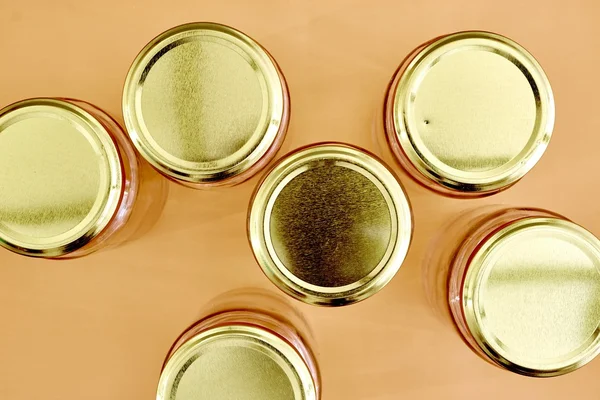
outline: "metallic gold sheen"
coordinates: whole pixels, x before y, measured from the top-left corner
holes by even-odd
[[[106,129],[91,115],[77,106],[61,100],[45,99],[35,99],[16,103],[0,111],[0,244],[16,252],[33,256],[56,257],[70,252],[82,246],[98,234],[109,223],[117,208],[122,191],[122,173],[120,159],[116,146]]]
[[[268,400],[316,400],[316,390],[308,368],[294,348],[278,336],[274,334],[256,327],[237,325],[211,329],[196,336],[187,342],[174,353],[165,366],[159,382],[157,400],[201,400],[205,399]]]
[[[349,285],[358,281],[372,272],[384,256],[389,245],[391,233],[391,217],[388,204],[379,189],[364,175],[351,169],[333,164],[310,169],[293,179],[282,189],[274,203],[271,215],[270,231],[274,249],[282,263],[298,278],[311,284],[326,287],[333,287]],[[321,268],[325,264],[332,268]]]
[[[283,291],[305,302],[320,305],[342,305],[358,301],[370,296],[382,288],[395,274],[402,264],[409,246],[412,230],[410,206],[402,188],[392,173],[381,163],[362,151],[350,146],[338,144],[320,144],[291,154],[274,167],[259,186],[251,205],[249,220],[249,236],[254,253],[263,271]]]
[[[268,54],[253,40],[232,28],[210,23],[197,23],[176,27],[158,36],[143,49],[134,62],[126,80],[123,101],[125,123],[136,147],[147,160],[168,176],[190,183],[199,183],[216,181],[244,172],[257,162],[268,150],[280,129],[284,110],[284,88],[276,66]]]
[[[468,326],[479,346],[493,359],[510,370],[532,376],[551,376],[567,373],[585,364],[600,352],[600,241],[584,229],[570,222],[555,218],[542,218],[535,217],[520,220],[498,231],[485,241],[473,258],[465,278],[462,302]]]
[[[495,34],[482,32],[464,32],[444,37],[425,46],[410,62],[399,81],[394,100],[394,126],[403,152],[422,175],[448,189],[472,192],[494,191],[513,184],[530,170],[542,155],[550,139],[554,122],[554,101],[550,85],[540,65],[526,50],[513,41]]]

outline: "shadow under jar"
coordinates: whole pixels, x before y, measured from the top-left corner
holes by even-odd
[[[369,297],[380,290],[393,278],[405,259],[412,236],[412,216],[408,198],[394,174],[380,161],[364,151],[349,145],[337,143],[324,143],[306,147],[290,153],[276,164],[257,187],[250,205],[248,223],[249,240],[256,259],[267,277],[284,292],[302,301],[317,305],[338,306],[353,303]]]
[[[86,255],[104,246],[117,244],[125,240],[123,228],[130,218],[140,190],[140,168],[133,147],[122,129],[110,116],[94,106],[79,100],[50,98],[37,98],[18,102],[0,110],[0,244],[11,251],[28,256],[51,258],[68,258]]]
[[[158,385],[157,400],[235,399],[240,400],[319,400],[321,395],[320,380],[317,364],[300,327],[292,325],[288,316],[296,314],[279,300],[271,296],[259,295],[260,304],[269,306],[264,308],[255,302],[257,295],[235,294],[233,299],[225,303],[230,307],[244,299],[243,305],[219,310],[202,319],[183,333],[171,348],[164,365]],[[285,315],[280,311],[286,309]]]
[[[513,372],[533,377],[549,377],[568,373],[590,362],[600,351],[600,241],[585,229],[557,214],[538,209],[504,209],[467,221],[462,221],[461,226],[471,226],[453,255],[448,276],[447,297],[451,315],[466,342],[485,360]]]
[[[417,48],[402,63],[391,81],[384,104],[383,117],[386,139],[396,159],[410,176],[425,187],[445,195],[466,198],[490,195],[512,186],[534,167],[546,149],[553,130],[555,110],[552,91],[546,75],[534,57],[514,41],[493,33],[472,31],[452,34],[437,38]]]
[[[123,110],[126,127],[135,146],[145,159],[164,175],[180,183],[196,188],[234,185],[251,177],[270,161],[282,144],[289,120],[289,94],[283,74],[270,54],[254,40],[233,28],[213,23],[193,23],[173,28],[161,34],[144,47],[133,63],[126,79],[123,96]]]

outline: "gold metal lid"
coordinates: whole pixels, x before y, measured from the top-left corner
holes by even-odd
[[[392,107],[394,131],[402,151],[414,167],[428,180],[442,186],[442,191],[482,193],[493,192],[512,185],[532,169],[544,152],[549,142],[553,128],[555,111],[552,91],[546,75],[534,57],[518,44],[500,35],[484,32],[462,32],[443,37],[424,46],[408,63],[398,79]]]
[[[491,235],[474,255],[466,274],[463,289],[462,302],[467,324],[474,338],[483,351],[499,364],[512,371],[531,376],[552,376],[567,373],[587,363],[600,352],[600,241],[587,231],[573,223],[562,219],[533,217],[520,220],[507,226]]]
[[[90,114],[78,106],[65,101],[50,99],[33,99],[16,103],[0,110],[0,244],[13,251],[30,256],[57,257],[82,247],[105,228],[113,216],[120,201],[122,185],[122,171],[119,153],[113,140],[103,125]]]
[[[218,182],[248,171],[266,154],[287,125],[288,103],[287,88],[275,62],[258,43],[235,29],[214,23],[193,23],[174,28],[160,35],[149,43],[136,58],[127,76],[123,97],[124,120],[133,142],[143,157],[167,176],[192,184]]]
[[[156,400],[234,399],[239,400],[317,400],[317,392],[310,371],[296,350],[284,340],[275,334],[257,327],[242,325],[231,325],[211,329],[197,335],[182,345],[170,358],[166,364],[160,378]]]
[[[412,233],[412,220],[409,202],[401,185],[387,167],[370,155],[356,148],[341,144],[318,144],[292,153],[279,162],[262,181],[256,191],[251,205],[248,224],[250,242],[257,261],[265,273],[281,290],[307,303],[332,306],[349,304],[370,297],[388,283],[399,269],[407,253]]]

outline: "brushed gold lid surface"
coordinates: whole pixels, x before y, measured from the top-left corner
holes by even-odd
[[[467,324],[479,346],[496,362],[515,372],[533,376],[551,376],[567,373],[587,363],[600,352],[600,241],[587,231],[571,222],[555,218],[535,218],[522,219],[505,227],[487,239],[473,257],[465,278],[462,300]]]
[[[287,90],[275,62],[258,43],[235,29],[212,23],[194,23],[174,28],[160,35],[149,43],[136,58],[127,76],[123,97],[124,120],[130,135],[136,147],[147,160],[166,175],[190,183],[202,183],[220,181],[248,170],[266,154],[278,134],[287,115]]]
[[[122,172],[118,150],[106,129],[91,115],[79,107],[64,101],[48,99],[34,99],[20,102],[0,110],[0,244],[18,253],[36,256],[53,257],[63,255],[81,247],[98,234],[109,222],[115,213],[120,199],[122,186]]]
[[[283,291],[305,302],[320,305],[342,305],[352,303],[371,296],[388,283],[400,267],[406,255],[412,234],[411,210],[405,193],[393,174],[380,162],[368,154],[351,146],[339,144],[321,144],[302,149],[289,155],[273,168],[258,187],[251,205],[249,220],[249,236],[255,256],[266,275]]]
[[[554,122],[554,103],[552,91],[546,75],[536,60],[520,45],[502,36],[485,32],[464,32],[446,36],[427,45],[411,60],[400,78],[394,95],[393,114],[395,131],[403,152],[422,175],[447,189],[468,192],[489,192],[509,186],[526,174],[541,157],[550,139]]]
[[[157,393],[157,400],[200,400],[225,399],[248,400],[316,400],[317,393],[309,369],[294,348],[278,336],[265,330],[250,326],[234,325],[210,329],[194,337],[182,345],[170,358],[162,372]]]

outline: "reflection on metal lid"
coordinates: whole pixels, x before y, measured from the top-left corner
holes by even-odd
[[[315,400],[317,395],[310,371],[296,350],[280,337],[261,328],[243,325],[231,325],[214,328],[203,332],[187,341],[171,356],[162,373],[159,384],[157,400],[190,400],[205,399],[268,400]]]
[[[427,44],[413,54],[401,70],[393,83],[388,102],[388,133],[398,144],[402,154],[424,179],[437,185],[441,191],[452,192],[492,193],[512,185],[527,173],[541,157],[550,139],[554,122],[554,101],[550,85],[540,65],[525,49],[505,37],[485,32],[464,32],[446,36]]]
[[[408,249],[412,232],[411,210],[405,193],[393,174],[380,162],[359,149],[342,144],[321,144],[302,149],[287,156],[267,175],[256,191],[251,207],[249,221],[249,233],[252,247],[259,264],[270,279],[283,291],[305,302],[321,305],[342,305],[358,301],[370,296],[382,288],[395,274],[402,264]]]
[[[16,252],[29,255],[49,257],[59,256],[81,247],[97,235],[111,221],[120,200],[122,188],[122,169],[117,147],[104,126],[90,114],[72,103],[51,99],[32,99],[13,104],[0,111],[0,244]]]
[[[237,176],[249,170],[267,154],[287,126],[288,112],[288,95],[283,77],[272,58],[257,42],[232,28],[212,23],[196,23],[176,27],[160,35],[148,44],[136,58],[127,77],[123,98],[125,124],[136,147],[147,160],[166,175],[191,184],[213,183]]]
[[[513,371],[535,376],[549,376],[562,374],[576,369],[589,361],[600,351],[600,241],[591,234],[574,223],[556,218],[536,218],[523,219],[506,226],[490,236],[473,256],[465,278],[462,300],[467,324],[475,339],[484,352],[498,363]]]

